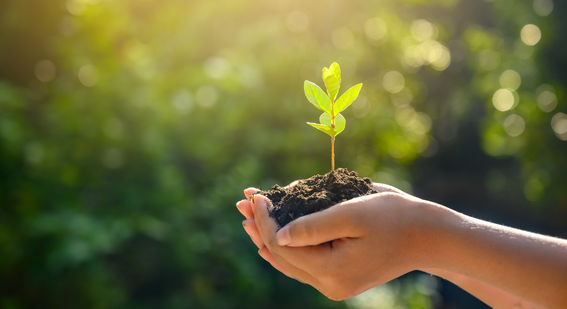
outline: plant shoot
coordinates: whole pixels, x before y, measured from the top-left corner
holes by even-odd
[[[331,137],[331,159],[332,171],[335,171],[335,160],[334,147],[335,137],[345,129],[346,123],[345,117],[339,113],[344,110],[353,103],[358,96],[363,84],[361,83],[352,87],[337,99],[341,81],[341,74],[340,67],[337,63],[333,63],[329,68],[323,68],[322,74],[327,93],[324,92],[319,86],[312,82],[307,80],[304,83],[304,90],[307,98],[317,109],[324,111],[319,118],[320,123],[314,123],[306,122],[311,126],[327,134]]]

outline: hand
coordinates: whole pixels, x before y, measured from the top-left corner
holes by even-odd
[[[382,193],[355,199],[332,207],[324,211],[299,218],[282,229],[276,234],[278,227],[276,222],[268,216],[267,206],[271,203],[264,197],[255,195],[253,204],[247,201],[240,201],[237,206],[248,219],[244,223],[245,229],[260,249],[259,253],[278,270],[289,276],[310,284],[332,299],[344,299],[391,280],[415,268],[412,261],[418,257],[414,250],[417,245],[409,224],[412,210],[421,201],[395,188],[385,185],[375,184],[375,188]],[[255,189],[246,189],[245,193],[247,197],[254,193]]]
[[[269,202],[264,197],[256,196],[254,205],[247,200],[240,201],[237,206],[247,219],[243,222],[245,229],[259,249],[260,255],[284,274],[314,286],[331,299],[344,299],[394,278],[412,269],[419,269],[442,277],[458,285],[494,308],[561,308],[567,306],[567,298],[560,291],[567,287],[567,241],[509,228],[469,217],[437,204],[418,199],[387,185],[374,184],[376,189],[381,193],[352,200],[332,207],[324,211],[299,218],[277,232],[278,227],[274,220],[268,217],[267,209]],[[258,190],[250,187],[244,191],[248,200]],[[369,258],[365,250],[376,255]]]

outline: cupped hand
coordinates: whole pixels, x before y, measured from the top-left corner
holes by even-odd
[[[328,297],[337,300],[344,299],[359,294],[368,289],[393,279],[416,268],[419,258],[414,250],[419,244],[412,222],[412,214],[421,201],[391,186],[377,184],[373,185],[380,193],[362,197],[338,204],[326,210],[299,218],[282,228],[268,215],[269,200],[262,196],[256,195],[251,202],[245,199],[236,205],[247,219],[244,223],[245,229],[259,249],[262,257],[283,273],[315,287]],[[257,190],[251,188],[244,191],[248,200]]]

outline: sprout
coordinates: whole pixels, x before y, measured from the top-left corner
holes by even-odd
[[[333,63],[329,68],[323,68],[322,76],[327,90],[326,94],[319,86],[312,82],[306,80],[304,83],[304,88],[307,99],[317,108],[323,111],[319,118],[320,124],[307,122],[311,126],[331,136],[331,153],[332,171],[335,171],[335,161],[334,148],[335,136],[342,132],[345,128],[346,124],[346,120],[340,113],[353,103],[353,101],[357,98],[362,86],[362,83],[354,86],[337,99],[336,98],[339,91],[341,81],[340,68],[337,63]]]

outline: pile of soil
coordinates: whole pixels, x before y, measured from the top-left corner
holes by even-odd
[[[301,181],[289,191],[278,185],[274,185],[271,190],[258,192],[271,200],[273,207],[270,211],[270,216],[274,218],[278,223],[282,227],[297,218],[309,214],[326,209],[338,203],[361,196],[372,194],[379,192],[372,188],[372,180],[369,178],[359,178],[356,172],[350,172],[346,169],[340,168],[323,175],[315,175],[308,179]]]

